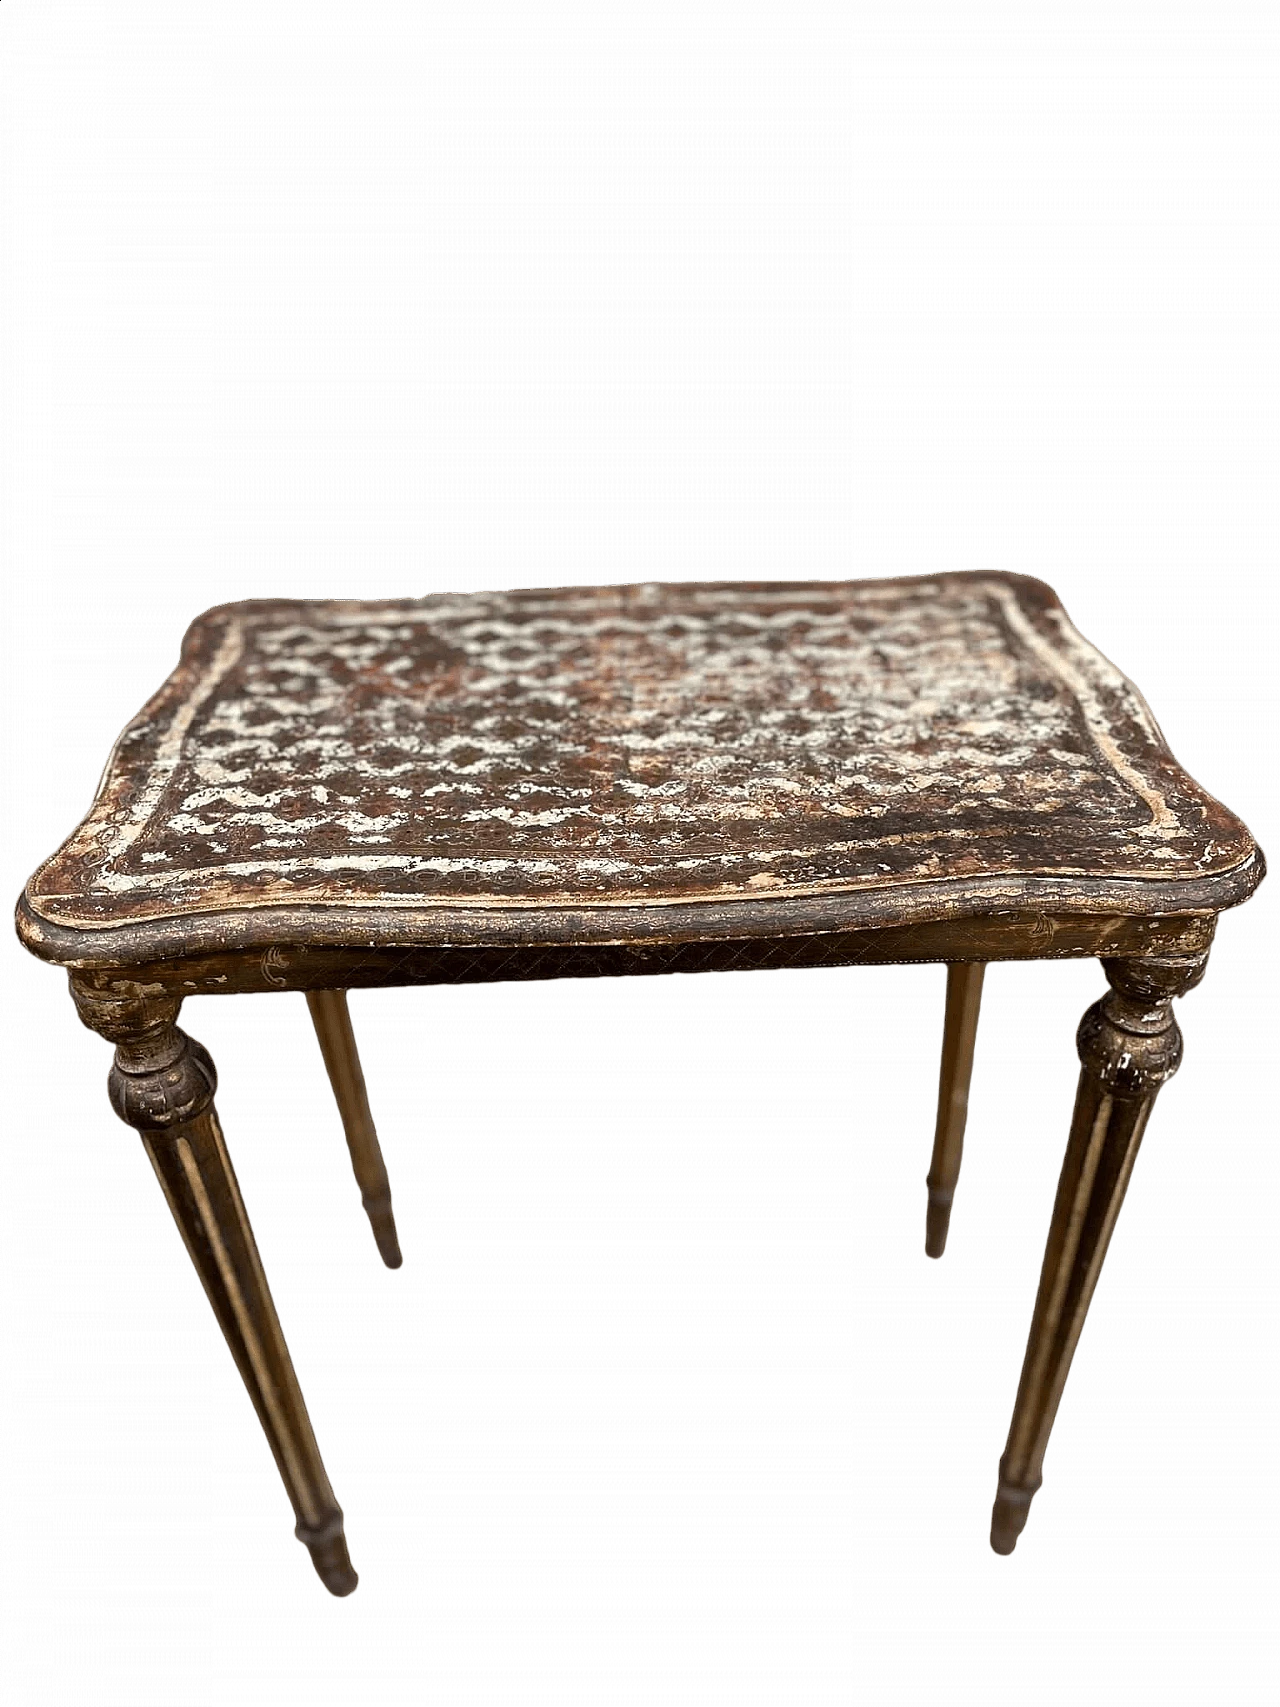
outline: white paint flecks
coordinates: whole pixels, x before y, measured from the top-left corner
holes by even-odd
[[[1009,588],[998,588],[996,592],[1010,626],[1050,669],[1055,670],[1070,687],[1088,723],[1093,738],[1118,775],[1122,776],[1151,809],[1151,822],[1137,830],[1137,834],[1159,836],[1179,834],[1177,818],[1157,789],[1145,780],[1135,766],[1125,759],[1087,674],[1073,666],[1065,651],[1052,648],[1025,618]],[[1132,694],[1135,716],[1148,724],[1147,734],[1153,743],[1160,741],[1160,733],[1142,697],[1117,670],[1114,674]],[[1062,616],[1063,637],[1073,649],[1087,645]],[[1093,661],[1107,663],[1091,648],[1087,648]]]
[[[249,605],[211,613],[180,679],[123,736],[88,820],[37,877],[32,896],[49,916],[92,926],[176,910],[303,901],[313,904],[654,904],[764,890],[799,893],[937,878],[1036,872],[1138,877],[1197,872],[1247,856],[1248,835],[1173,765],[1140,694],[1077,633],[1040,584],[992,574],[884,582],[618,588],[446,596],[402,603]]]

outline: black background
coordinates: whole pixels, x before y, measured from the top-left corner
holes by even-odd
[[[1271,1142],[1259,1098],[1271,1070],[1259,970],[1271,892],[1223,923],[1208,983],[1181,1008],[1189,1055],[1155,1116],[1056,1430],[1030,1527],[1009,1563],[986,1551],[986,1522],[1073,1093],[1072,1026],[1102,984],[1094,965],[994,969],[988,978],[966,1159],[948,1256],[935,1268],[919,1252],[942,1011],[940,969],[356,995],[353,1002],[409,1263],[387,1276],[370,1245],[301,999],[192,1000],[183,1020],[219,1060],[225,1126],[363,1577],[357,1600],[327,1617],[499,1621],[546,1597],[573,1619],[636,1596],[660,1618],[689,1618],[726,1588],[840,1628],[870,1580],[942,1597],[973,1593],[997,1613],[1043,1603],[1082,1571],[1218,1579],[1253,1546],[1257,1468],[1269,1452],[1260,1285]],[[21,1393],[9,1509],[30,1571],[65,1594],[326,1612],[254,1422],[142,1156],[103,1100],[108,1051],[75,1024],[59,978],[10,946],[13,1223],[30,1234],[12,1314]],[[173,665],[183,626],[209,604],[250,596],[386,597],[562,580],[680,579],[685,553],[647,548],[599,558],[586,537],[485,575],[484,539],[463,542],[453,572],[433,575],[386,541],[354,555],[197,547],[152,532],[138,546],[134,588],[128,542],[66,602],[33,583],[23,596],[44,667],[43,709],[20,745],[22,808],[9,822],[9,896],[84,812],[108,743]],[[1259,832],[1271,783],[1254,736],[1261,652],[1232,599],[1170,597],[1157,566],[1041,569],[1081,628],[1141,686],[1182,762]],[[798,574],[896,574],[896,567],[816,556]],[[704,554],[692,562],[718,576],[777,571]]]

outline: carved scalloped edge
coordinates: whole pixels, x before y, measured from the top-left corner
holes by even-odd
[[[1164,881],[1034,877],[951,880],[801,897],[648,905],[551,908],[524,906],[471,908],[447,907],[275,906],[167,916],[108,928],[80,929],[57,925],[40,915],[25,892],[18,902],[16,922],[19,938],[35,956],[68,967],[128,967],[192,955],[265,951],[273,947],[389,949],[486,946],[536,949],[544,946],[690,942],[748,938],[763,939],[981,917],[1012,910],[1077,915],[1114,914],[1142,919],[1226,910],[1247,900],[1265,876],[1265,859],[1259,848],[1238,866],[1205,876]]]

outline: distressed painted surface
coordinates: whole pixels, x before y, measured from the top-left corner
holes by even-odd
[[[118,961],[76,970],[77,987],[126,997],[302,991],[674,974],[814,967],[867,967],[890,964],[1156,956],[1181,958],[1205,953],[1212,945],[1218,917],[1212,913],[1142,918],[1087,914],[1054,918],[999,913],[841,930],[666,937],[643,941],[525,943],[518,945],[386,946],[382,951],[284,942],[208,954],[188,952],[122,969]],[[280,910],[202,916],[201,926],[214,919],[281,921]],[[670,919],[673,908],[631,908],[635,920]],[[539,917],[527,909],[510,916],[525,920]],[[130,970],[146,970],[142,981],[128,976]],[[96,933],[97,941],[119,933]]]
[[[1255,850],[1247,830],[1177,767],[1134,688],[1074,631],[1050,591],[1035,580],[990,574],[881,582],[673,585],[444,596],[393,603],[257,603],[217,608],[192,626],[179,669],[119,741],[90,817],[29,886],[35,911],[56,923],[90,929],[192,911],[298,903],[351,906],[657,904],[875,888],[907,882],[1034,874],[1171,879],[1238,866]]]

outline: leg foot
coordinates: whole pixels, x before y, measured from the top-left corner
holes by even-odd
[[[1039,1477],[1033,1487],[1017,1487],[1005,1482],[1002,1474],[992,1512],[990,1542],[992,1548],[997,1554],[1006,1555],[1013,1553],[1018,1538],[1026,1524],[1031,1502],[1040,1484]]]
[[[296,1530],[297,1537],[308,1547],[316,1573],[330,1593],[337,1597],[344,1597],[352,1593],[358,1584],[358,1576],[351,1564],[339,1513],[335,1528],[332,1523],[315,1532],[309,1531],[300,1523]]]

